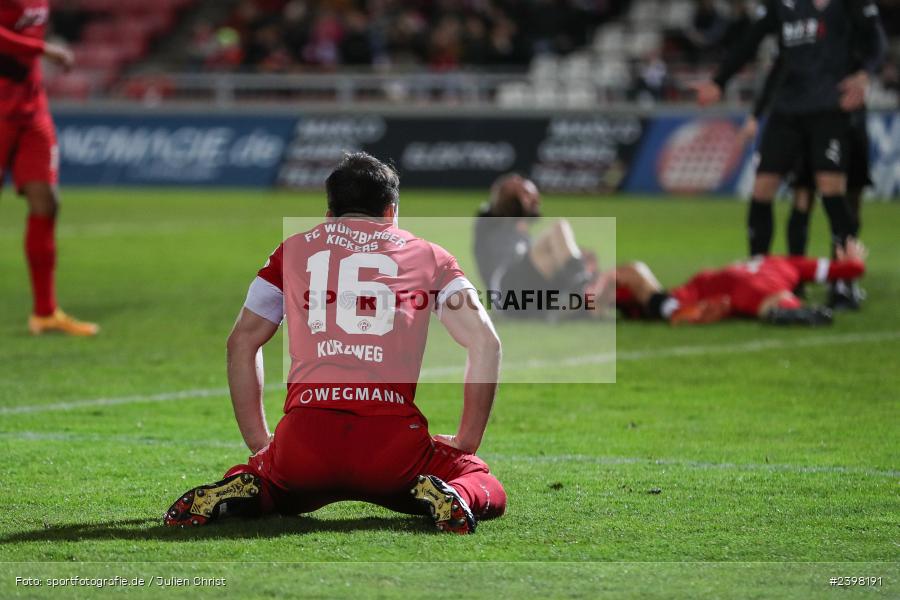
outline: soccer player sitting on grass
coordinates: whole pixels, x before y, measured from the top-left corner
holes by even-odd
[[[400,196],[397,172],[366,153],[348,154],[327,180],[328,220],[307,232],[291,236],[275,250],[250,287],[247,298],[228,341],[228,377],[236,421],[252,455],[247,463],[231,468],[219,482],[194,488],[182,495],[163,516],[167,526],[200,526],[225,514],[306,513],[341,500],[365,501],[410,514],[430,514],[439,529],[456,533],[473,533],[478,520],[501,516],[506,506],[505,491],[475,452],[482,441],[497,387],[501,349],[495,330],[473,287],[449,252],[394,225]],[[461,422],[456,435],[430,436],[427,422],[414,403],[431,311],[468,352]],[[264,416],[261,348],[273,337],[284,316],[289,333],[291,365],[284,416],[271,436]]]
[[[865,271],[866,248],[856,240],[849,238],[844,249],[838,247],[836,260],[788,256],[761,256],[720,269],[702,271],[680,286],[666,292],[644,263],[629,263],[616,268],[616,305],[627,318],[663,319],[673,324],[714,322],[729,317],[757,318],[767,323],[778,325],[823,325],[832,323],[832,313],[828,308],[806,305],[792,292],[800,283],[813,281],[820,283],[842,280],[857,280]]]
[[[531,234],[531,228],[541,216],[541,197],[537,186],[530,180],[514,173],[500,176],[491,187],[489,201],[479,212],[475,227],[475,255],[480,274],[488,289],[506,298],[510,292],[521,296],[524,291],[559,290],[562,294],[569,293],[594,295],[597,284],[597,262],[595,254],[578,246],[571,225],[564,219],[558,219],[536,237]],[[536,310],[514,310],[506,312],[511,316],[535,316],[542,313]],[[543,311],[544,316],[557,316],[559,312]],[[588,314],[598,315],[601,311],[595,310]]]

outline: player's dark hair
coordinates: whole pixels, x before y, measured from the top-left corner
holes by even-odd
[[[334,216],[338,217],[348,214],[358,213],[374,217],[381,217],[389,206],[399,202],[399,177],[392,165],[383,162],[365,152],[347,153],[326,180],[326,189],[328,208]]]
[[[495,181],[491,188],[490,209],[491,216],[514,218],[520,218],[525,216],[523,207],[517,191],[512,190],[508,184],[516,180],[524,179],[520,174],[513,172],[502,176]]]

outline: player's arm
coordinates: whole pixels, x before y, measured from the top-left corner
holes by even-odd
[[[487,425],[497,388],[501,356],[501,344],[490,318],[473,289],[464,289],[457,292],[445,301],[446,306],[439,312],[441,321],[455,341],[467,349],[467,361],[465,375],[463,412],[456,436],[444,438],[448,443],[465,452],[474,453],[480,445]]]
[[[245,443],[255,454],[268,444],[270,436],[265,418],[263,402],[264,374],[261,347],[271,339],[284,317],[284,302],[282,268],[283,262],[283,245],[279,245],[259,271],[249,288],[245,302],[227,342],[228,358],[228,377],[235,416]]]
[[[761,119],[771,106],[774,95],[781,83],[782,78],[784,74],[784,63],[782,54],[779,54],[772,65],[766,77],[762,87],[754,100],[752,116],[758,120]]]
[[[729,80],[756,56],[758,48],[765,36],[775,31],[778,24],[776,9],[772,6],[772,2],[768,1],[760,7],[760,15],[745,34],[733,45],[728,50],[723,60],[711,81],[702,82],[694,86],[698,101],[702,106],[718,102]]]
[[[273,336],[278,329],[278,325],[245,307],[241,310],[227,342],[227,366],[228,380],[235,417],[244,441],[252,452],[257,452],[268,444],[270,435],[266,421],[263,403],[264,375],[262,348]]]
[[[852,111],[860,108],[864,105],[866,92],[870,78],[875,77],[883,65],[887,50],[887,38],[880,19],[877,6],[873,0],[856,0],[849,4],[850,17],[854,28],[854,38],[859,41],[855,50],[858,52],[862,68],[844,79],[839,86],[842,92],[841,107],[847,111]]]
[[[71,51],[59,45],[48,43],[41,39],[20,34],[0,25],[0,54],[23,58],[29,58],[41,55],[45,55],[49,59],[67,69],[71,67],[74,61]]]
[[[775,91],[780,84],[783,73],[783,61],[780,53],[766,75],[763,85],[755,97],[751,114],[747,115],[739,135],[742,145],[752,142],[758,134],[759,122],[768,111],[772,103]]]
[[[857,240],[850,238],[846,243],[844,248],[836,247],[836,260],[830,260],[825,258],[789,257],[789,259],[799,271],[802,281],[813,281],[820,283],[842,280],[856,280],[865,273],[865,262],[867,251],[864,245]]]
[[[26,58],[40,55],[44,53],[45,49],[45,44],[44,40],[20,34],[0,25],[0,54],[9,55]]]

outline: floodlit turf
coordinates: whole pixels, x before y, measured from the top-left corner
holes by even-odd
[[[820,330],[774,330],[749,321],[675,330],[661,324],[619,323],[617,383],[605,385],[503,385],[481,453],[505,485],[510,499],[508,515],[464,539],[434,534],[425,521],[360,504],[335,505],[308,516],[228,523],[196,531],[166,530],[159,525],[163,510],[186,488],[211,480],[246,457],[224,389],[224,340],[255,270],[280,240],[282,216],[319,215],[323,199],[319,195],[163,190],[67,190],[60,229],[60,296],[65,310],[103,324],[99,339],[29,338],[24,331],[29,302],[21,248],[23,205],[7,192],[0,203],[0,395],[0,597],[145,596],[162,593],[155,576],[167,577],[169,597],[366,597],[815,597],[837,594],[829,577],[882,576],[879,596],[899,596],[898,393],[900,386],[900,204],[867,204],[863,236],[873,252],[865,285],[871,298],[860,314],[841,314],[833,327]],[[743,205],[734,201],[547,198],[544,209],[551,215],[618,217],[618,260],[643,259],[670,285],[703,266],[720,265],[744,255]],[[461,404],[460,385],[422,385],[417,398],[434,432],[453,432]],[[481,198],[478,194],[430,194],[406,191],[403,215],[471,215]],[[81,587],[50,590],[46,577],[143,577],[144,587],[112,590]],[[826,227],[820,211],[813,223],[814,252],[825,252]],[[269,419],[277,421],[282,398],[276,386],[266,394]],[[226,578],[227,588],[195,587],[193,577]],[[44,577],[41,588],[16,585],[15,577]],[[467,248],[451,248],[466,266],[473,264]],[[779,232],[785,222],[785,206],[779,206]],[[270,365],[278,365],[278,352],[268,352]]]

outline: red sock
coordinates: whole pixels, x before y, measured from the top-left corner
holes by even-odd
[[[25,253],[29,268],[34,300],[34,314],[40,316],[47,316],[53,314],[57,307],[55,295],[55,277],[56,255],[55,230],[55,217],[39,215],[29,215],[27,222],[25,241]]]
[[[488,519],[500,517],[505,513],[507,499],[506,494],[498,479],[489,473],[479,471],[463,475],[448,482],[466,501],[477,519]]]

